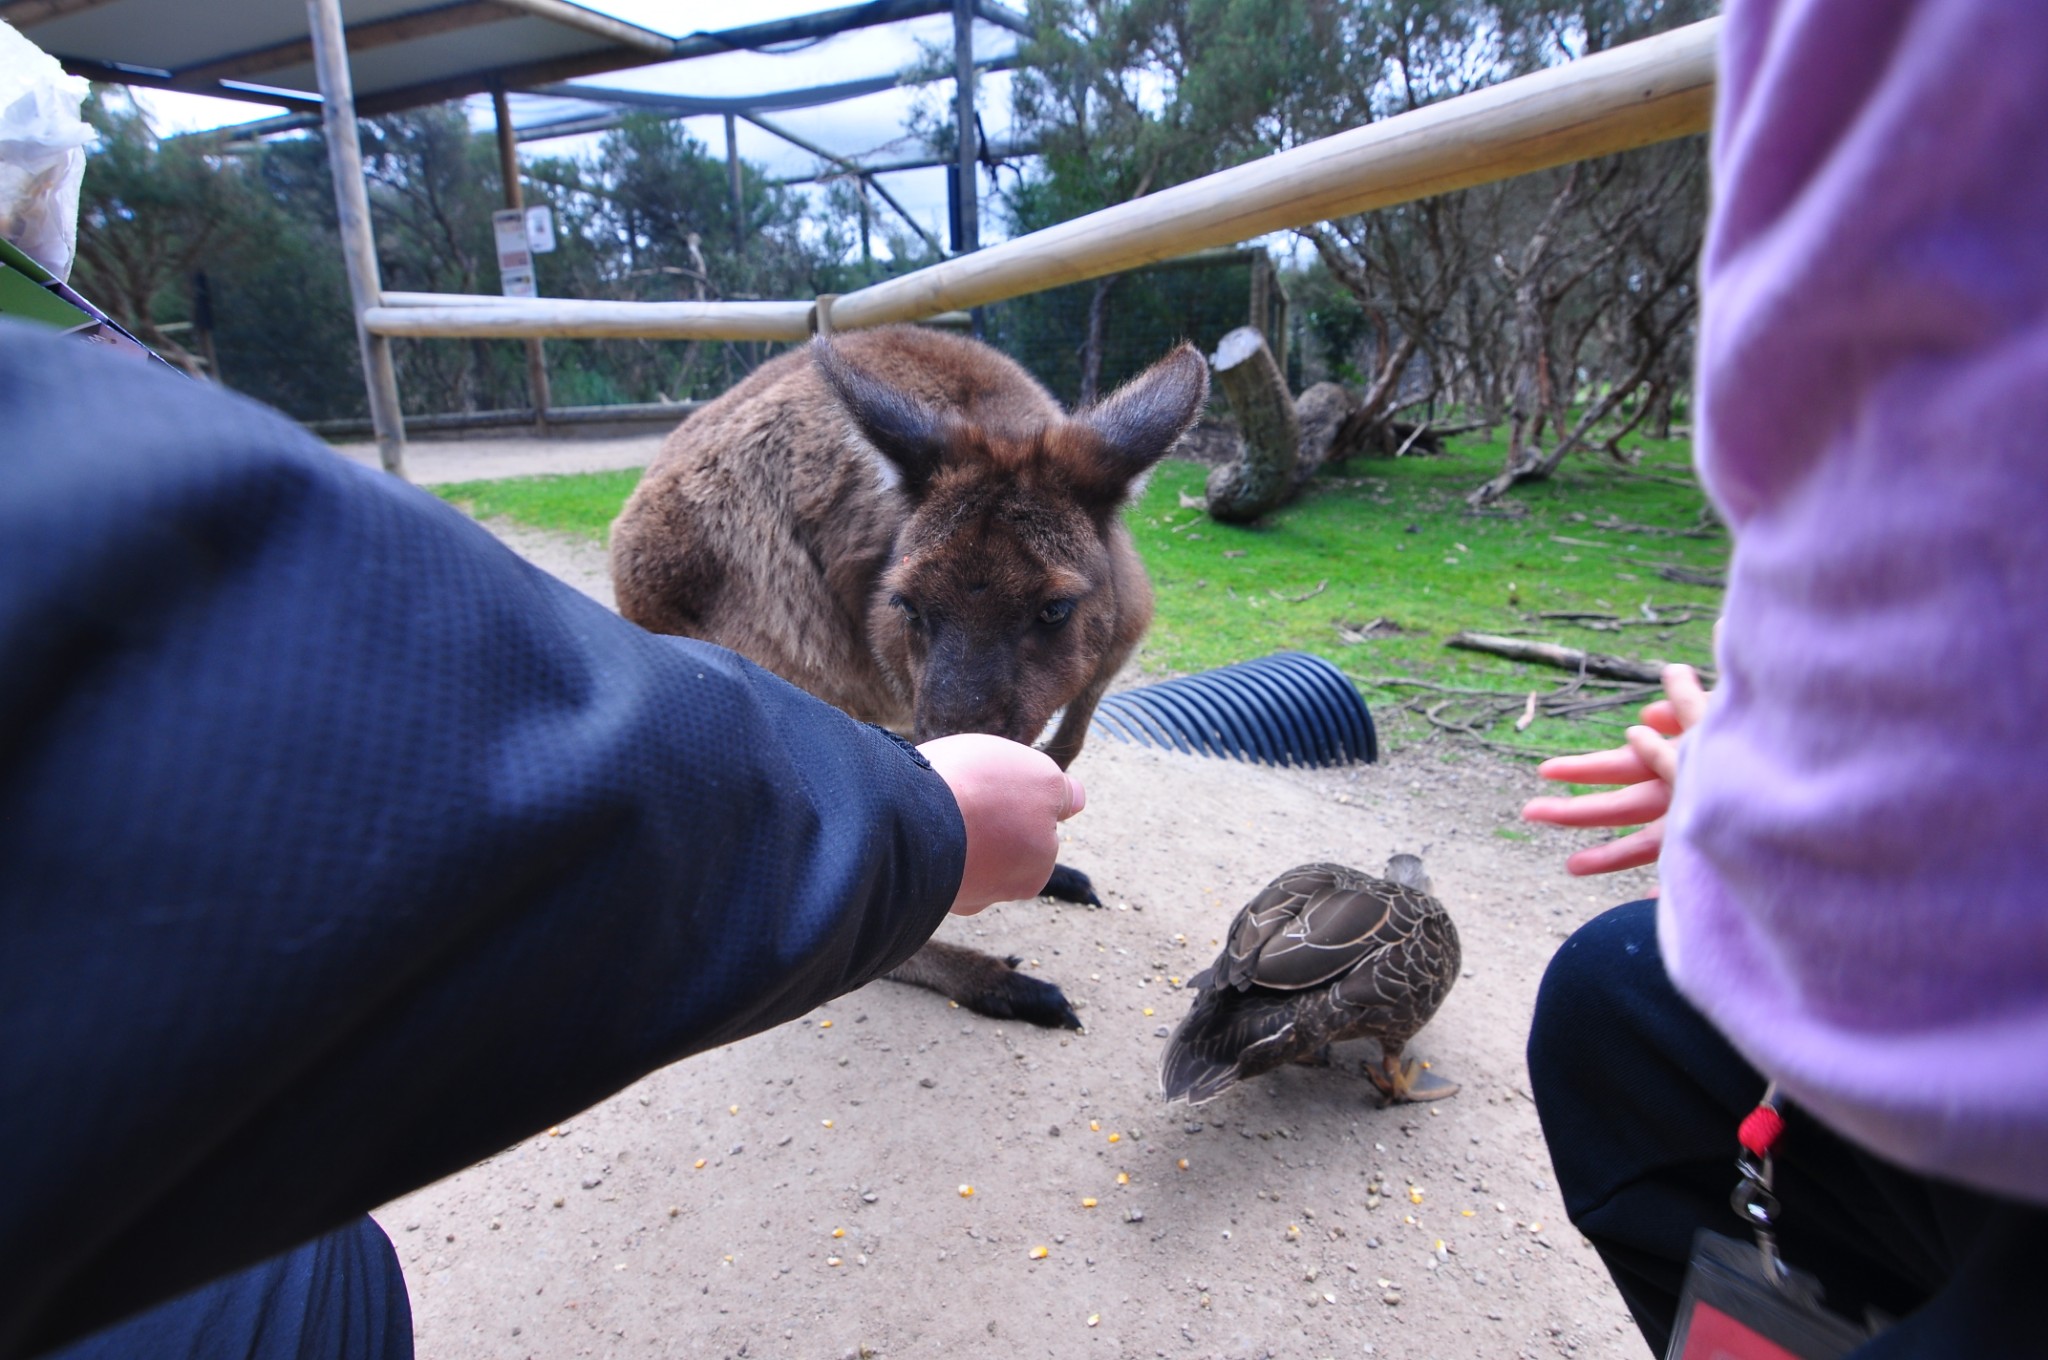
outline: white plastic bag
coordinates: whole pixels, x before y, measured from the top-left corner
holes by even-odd
[[[0,234],[62,280],[68,278],[74,258],[79,197],[86,157],[84,148],[97,134],[78,116],[90,84],[84,79],[66,75],[58,62],[0,21]]]

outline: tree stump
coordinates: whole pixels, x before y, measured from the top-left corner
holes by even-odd
[[[1300,459],[1301,432],[1292,398],[1262,332],[1247,325],[1224,335],[1212,362],[1216,382],[1233,411],[1243,438],[1243,452],[1236,462],[1212,470],[1207,482],[1207,502],[1210,516],[1228,522],[1249,522],[1288,499],[1299,488],[1294,476]]]

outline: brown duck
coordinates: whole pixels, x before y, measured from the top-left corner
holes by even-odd
[[[1461,955],[1458,935],[1415,855],[1396,854],[1382,879],[1335,863],[1302,865],[1279,876],[1239,912],[1216,963],[1189,981],[1198,997],[1167,1044],[1160,1070],[1165,1097],[1201,1103],[1220,1095],[1241,1080],[1294,1061],[1325,1062],[1329,1045],[1354,1038],[1376,1038],[1382,1054],[1364,1070],[1388,1104],[1442,1098],[1458,1090],[1402,1054],[1406,1044],[1432,1018],[1459,974]]]

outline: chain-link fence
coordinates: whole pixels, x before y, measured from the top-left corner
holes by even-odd
[[[1254,249],[1212,251],[1146,268],[1014,299],[983,309],[983,339],[1023,365],[1069,407],[1109,393],[1186,339],[1210,354],[1224,333],[1242,325],[1258,324],[1294,386],[1298,385],[1300,357],[1284,292],[1266,252]]]

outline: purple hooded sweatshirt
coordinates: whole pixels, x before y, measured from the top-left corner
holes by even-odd
[[[1704,254],[1698,461],[1736,535],[1715,694],[1706,722],[1687,742],[1661,870],[1660,942],[1676,985],[1794,1100],[1850,1139],[1903,1166],[2048,1205],[2048,164],[2048,4],[2040,0],[1730,0],[1713,153],[1715,197]]]

